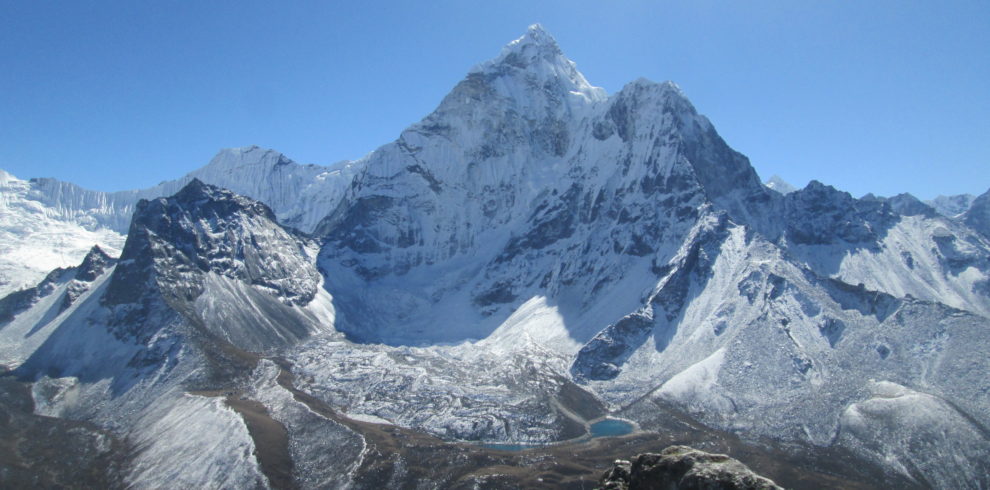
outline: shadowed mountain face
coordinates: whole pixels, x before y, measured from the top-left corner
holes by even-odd
[[[860,199],[818,182],[784,194],[766,188],[745,157],[730,148],[675,84],[636,80],[612,96],[588,83],[548,33],[535,26],[495,57],[472,70],[431,114],[359,162],[332,170],[295,164],[278,154],[254,148],[226,151],[196,174],[230,182],[236,193],[189,176],[161,187],[173,196],[114,201],[66,190],[66,216],[85,215],[97,200],[104,214],[134,210],[119,261],[94,248],[78,268],[55,270],[38,286],[0,300],[0,362],[31,383],[38,414],[82,420],[107,428],[139,448],[119,477],[131,486],[397,486],[428,477],[441,486],[535,482],[531,473],[497,470],[525,460],[456,441],[538,444],[575,439],[561,448],[586,448],[590,423],[610,413],[660,435],[636,434],[637,450],[651,437],[687,444],[737,434],[762,446],[757,449],[738,441],[728,445],[760,461],[779,447],[800,448],[802,456],[784,465],[813,473],[824,467],[837,481],[948,487],[987,482],[990,412],[986,329],[990,312],[990,244],[980,223],[981,195],[960,218],[945,217],[908,195]],[[841,454],[857,471],[815,463],[824,454]],[[583,449],[575,449],[582,476],[596,474]],[[550,450],[539,457],[561,463],[570,449]],[[207,461],[175,480],[176,470],[193,461]],[[615,451],[626,441],[594,442]],[[22,205],[37,189],[22,186]]]
[[[986,237],[990,237],[990,189],[988,192],[981,195],[973,200],[971,205],[968,210],[964,213],[963,218],[964,222],[973,229],[981,233]]]
[[[292,307],[309,304],[315,297],[320,280],[309,255],[313,246],[309,241],[278,224],[272,211],[263,204],[194,180],[172,197],[139,202],[119,266],[114,271],[102,302],[112,310],[124,314],[115,322],[124,329],[136,323],[133,315],[147,315],[150,304],[160,299],[195,325],[239,347],[252,351],[261,351],[293,343],[308,336],[313,320],[296,316]],[[250,312],[234,306],[240,301],[248,301],[259,309]],[[144,332],[130,332],[142,340]]]

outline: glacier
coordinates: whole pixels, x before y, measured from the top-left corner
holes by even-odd
[[[506,467],[540,467],[539,478],[576,484],[582,479],[539,466],[612,451],[619,442],[586,442],[589,425],[607,415],[628,419],[642,429],[622,444],[654,444],[668,434],[687,434],[709,444],[735,444],[754,469],[782,446],[811,460],[792,464],[832,485],[980,488],[990,485],[990,392],[987,330],[990,326],[990,191],[961,207],[944,203],[937,209],[908,195],[857,198],[818,181],[796,190],[777,179],[764,185],[746,157],[732,149],[675,83],[635,80],[613,95],[589,83],[546,31],[535,25],[491,60],[474,66],[429,115],[359,161],[323,166],[298,164],[277,152],[254,147],[224,150],[202,169],[150,189],[102,194],[46,178],[24,181],[2,173],[2,292],[14,292],[0,300],[0,364],[30,387],[37,414],[95,424],[140,449],[121,475],[126,486],[145,488],[177,480],[192,486],[373,488],[430,482],[428,486],[535,486],[537,476]],[[546,445],[516,454],[481,447],[480,442]],[[835,454],[852,463],[821,470]],[[777,483],[802,482],[779,472]]]

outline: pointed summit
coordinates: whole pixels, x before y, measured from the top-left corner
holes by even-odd
[[[190,193],[199,192],[204,192],[204,190],[210,187],[199,179],[194,177],[180,192],[186,192]]]
[[[247,213],[262,216],[271,221],[276,221],[275,215],[267,205],[259,201],[239,195],[227,189],[207,184],[195,177],[171,198],[161,198],[151,202],[158,202],[161,208],[188,213],[198,217],[204,216],[225,218],[240,213]],[[139,203],[139,211],[142,209]]]
[[[201,203],[214,197],[218,193],[223,191],[219,188],[209,185],[194,177],[173,196],[180,202],[190,204],[194,204]]]
[[[81,263],[76,273],[75,278],[83,281],[91,282],[104,272],[108,267],[114,264],[116,260],[100,248],[99,245],[94,245]]]
[[[770,179],[765,182],[766,187],[785,195],[794,192],[798,189],[786,181],[778,175],[774,174]]]
[[[236,148],[227,148],[220,150],[200,172],[208,174],[218,172],[238,172],[251,171],[257,167],[265,170],[280,166],[290,165],[294,163],[290,159],[280,152],[254,145]]]
[[[562,56],[563,54],[553,36],[546,31],[540,24],[534,24],[529,27],[524,35],[517,39],[512,41],[504,47],[502,52],[499,58],[509,57],[514,53],[524,55]]]
[[[193,278],[190,274],[211,272],[266,288],[282,297],[285,303],[310,301],[316,278],[313,272],[307,270],[306,257],[296,252],[301,245],[299,239],[278,224],[272,211],[263,203],[205,183],[195,178],[173,196],[140,201],[134,214],[120,261],[110,281],[104,304],[115,305],[139,302],[148,289],[134,285],[149,285],[154,278],[161,289],[166,289],[177,298],[194,299],[203,291],[202,278]],[[287,280],[293,274],[303,274],[296,280]]]
[[[577,96],[587,102],[595,102],[605,100],[607,95],[604,89],[592,86],[577,69],[575,64],[565,56],[554,38],[538,24],[532,24],[524,35],[503,47],[499,55],[488,61],[475,66],[469,73],[469,77],[481,75],[492,83],[503,96],[518,97],[521,88],[526,87],[541,90],[549,89],[563,96]]]

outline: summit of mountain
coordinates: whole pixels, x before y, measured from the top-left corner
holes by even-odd
[[[490,60],[472,68],[432,112],[363,159],[329,168],[296,164],[277,152],[254,147],[224,150],[204,168],[151,190],[105,196],[3,177],[13,208],[35,211],[56,229],[67,223],[114,230],[121,212],[132,213],[119,260],[94,269],[64,310],[56,304],[72,279],[64,271],[14,309],[0,334],[3,362],[36,386],[43,413],[95,421],[149,445],[128,481],[159,487],[187,457],[217,457],[224,476],[197,472],[181,482],[186,486],[265,486],[258,481],[293,479],[314,487],[329,480],[370,487],[389,474],[394,487],[415,478],[401,449],[385,454],[399,435],[448,449],[463,441],[534,444],[584,437],[593,421],[608,414],[646,431],[668,428],[672,418],[762,441],[837,451],[864,467],[878,467],[893,480],[948,488],[986,479],[990,413],[986,327],[990,309],[990,244],[981,227],[980,197],[962,218],[943,217],[910,195],[858,198],[819,181],[785,194],[764,186],[746,156],[732,149],[675,84],[638,79],[611,95],[589,84],[546,31],[536,25]],[[185,433],[175,418],[216,425],[237,444],[219,449],[213,433]],[[45,214],[59,202],[83,203],[56,215]],[[277,448],[252,424],[276,431]],[[383,440],[382,426],[399,426]]]

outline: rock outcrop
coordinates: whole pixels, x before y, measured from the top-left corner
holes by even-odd
[[[599,489],[608,490],[642,490],[715,489],[781,489],[773,481],[754,473],[742,463],[726,455],[708,453],[686,446],[669,446],[660,453],[646,453],[638,455],[630,461],[617,460],[612,468],[606,471],[600,481]]]

